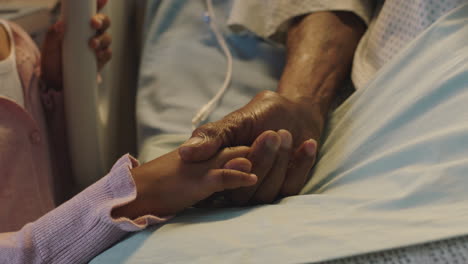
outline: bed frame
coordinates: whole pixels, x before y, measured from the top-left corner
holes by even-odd
[[[139,35],[143,19],[140,15],[145,5],[145,1],[110,1],[103,11],[109,15],[112,21],[110,32],[113,38],[112,48],[113,52],[113,57],[110,63],[101,71],[102,82],[97,84],[98,75],[93,55],[85,43],[93,33],[89,28],[89,19],[96,11],[96,0],[64,0],[62,10],[66,24],[66,33],[64,41],[64,67],[65,99],[68,136],[74,176],[79,189],[83,189],[105,175],[119,156],[126,153],[135,153],[135,132],[134,111],[139,49],[140,41],[135,41]]]

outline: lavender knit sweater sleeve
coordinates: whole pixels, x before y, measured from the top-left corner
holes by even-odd
[[[109,174],[73,198],[34,222],[26,225],[18,232],[0,234],[0,263],[85,263],[98,254],[116,242],[129,232],[141,230],[151,224],[163,222],[165,219],[152,216],[143,216],[133,221],[123,218],[114,220],[110,215],[112,208],[125,204],[135,199],[136,195],[136,190],[133,179],[130,173],[130,169],[139,163],[127,154],[116,162]]]

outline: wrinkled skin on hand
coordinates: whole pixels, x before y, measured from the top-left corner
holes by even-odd
[[[189,162],[194,161],[205,160],[212,156],[218,149],[229,146],[249,145],[263,132],[267,130],[277,131],[281,138],[279,145],[271,144],[269,149],[265,149],[264,154],[257,157],[249,157],[253,164],[252,172],[258,176],[258,180],[255,186],[242,188],[225,193],[225,196],[235,204],[242,205],[249,203],[269,203],[282,196],[297,195],[307,180],[307,175],[315,161],[317,146],[324,124],[323,110],[310,99],[305,98],[289,99],[275,92],[265,91],[255,96],[247,105],[231,113],[219,121],[206,124],[196,129],[192,135],[192,140],[185,143],[179,150],[182,159]],[[194,140],[196,144],[191,144]]]
[[[256,203],[268,203],[279,197],[297,194],[305,184],[308,173],[315,161],[317,142],[321,136],[326,118],[333,102],[349,75],[354,54],[358,43],[365,30],[365,23],[355,14],[348,12],[330,12],[313,12],[313,13],[296,18],[288,30],[286,45],[286,64],[278,84],[277,92],[261,92],[245,106],[220,120],[203,126],[194,131],[192,138],[179,148],[180,155],[186,162],[206,159],[214,154],[222,146],[249,145],[264,130],[275,130],[280,137],[280,144],[270,144],[270,148],[264,151],[262,155],[249,158],[253,165],[252,172],[256,174],[259,180],[254,187],[242,188],[226,194],[235,204]]]

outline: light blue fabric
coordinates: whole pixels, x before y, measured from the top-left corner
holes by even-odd
[[[198,110],[213,97],[221,87],[226,73],[226,59],[207,23],[204,23],[205,1],[170,0],[172,1],[149,1],[145,33],[146,37],[140,72],[137,102],[137,117],[140,152],[139,159],[144,162],[168,151],[153,151],[160,146],[145,141],[152,142],[155,135],[183,135],[183,139],[187,139],[191,133],[191,120]],[[208,121],[215,121],[244,105],[258,92],[267,89],[275,89],[284,64],[284,49],[267,43],[252,34],[235,34],[225,25],[231,8],[232,1],[216,0],[213,2],[217,24],[224,35],[233,57],[233,74],[230,86],[223,99]]]
[[[333,113],[319,160],[312,178],[303,190],[304,195],[284,199],[276,204],[255,207],[214,210],[191,209],[179,215],[167,224],[135,234],[98,256],[92,263],[293,263],[321,261],[468,234],[468,94],[468,5],[464,5],[438,21],[414,41],[381,70],[369,86],[356,93]]]

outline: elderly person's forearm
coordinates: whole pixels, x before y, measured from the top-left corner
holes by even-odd
[[[323,114],[327,113],[338,89],[349,75],[354,53],[358,43],[366,28],[364,22],[355,14],[348,12],[316,12],[298,19],[288,31],[287,46],[287,63],[279,84],[278,93],[294,101],[304,99],[319,104]]]

